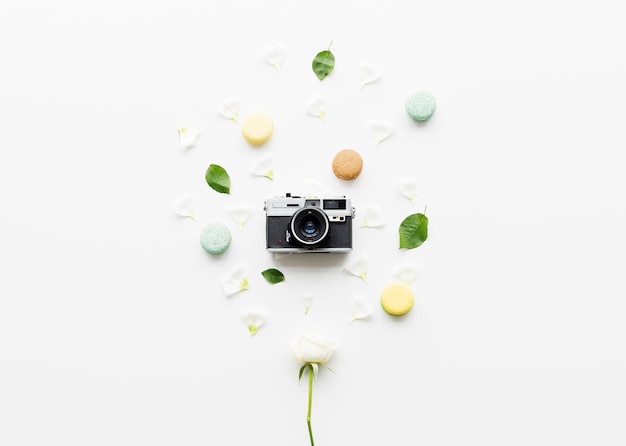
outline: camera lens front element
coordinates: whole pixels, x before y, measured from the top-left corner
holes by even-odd
[[[321,243],[328,234],[329,228],[329,221],[326,213],[318,208],[312,207],[304,207],[297,211],[292,217],[290,224],[290,229],[292,234],[298,243],[309,246],[315,245]]]
[[[309,236],[314,236],[316,232],[317,233],[319,228],[316,220],[310,218],[305,220],[302,223],[302,228],[304,232],[305,233]]]

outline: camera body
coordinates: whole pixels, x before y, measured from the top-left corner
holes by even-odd
[[[271,253],[293,253],[326,252],[337,253],[352,251],[352,224],[355,214],[355,210],[351,205],[351,201],[344,196],[338,197],[306,198],[292,195],[288,193],[283,197],[268,198],[265,203],[267,251]]]

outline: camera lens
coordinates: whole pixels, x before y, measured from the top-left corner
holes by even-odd
[[[311,236],[315,234],[318,230],[318,223],[314,220],[312,218],[308,218],[302,222],[302,229],[304,233]]]
[[[290,224],[291,233],[299,244],[311,246],[321,243],[328,234],[329,228],[329,223],[327,215],[323,211],[318,208],[312,207],[304,207],[297,211],[292,217]]]

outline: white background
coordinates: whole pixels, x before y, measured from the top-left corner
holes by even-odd
[[[626,443],[626,292],[624,265],[626,213],[624,166],[626,107],[626,32],[618,1],[418,1],[301,2],[289,1],[69,2],[4,2],[0,9],[0,187],[2,192],[0,250],[0,445],[307,445],[306,410],[307,386],[297,382],[298,366],[287,343],[299,334],[314,333],[335,338],[341,347],[314,384],[313,428],[318,445],[475,445],[622,445]],[[300,256],[277,260],[265,252],[263,200],[287,192],[303,194],[311,181],[351,198],[357,210],[353,253],[348,256]],[[415,308],[403,319],[386,315],[377,303],[382,288],[396,279],[393,269],[405,263],[418,265]],[[220,102],[238,97],[241,116],[260,109],[274,118],[275,134],[264,147],[253,148],[244,141],[236,124],[216,113]],[[415,251],[398,250],[397,227],[405,215],[425,209],[430,220],[430,238]],[[222,221],[233,230],[233,243],[225,255],[213,258],[199,247],[199,231],[210,221]],[[364,172],[353,183],[337,180],[329,167],[334,153],[349,146],[364,156]],[[410,121],[403,109],[404,98],[416,90],[428,90],[437,97],[438,111],[424,126]],[[220,196],[206,185],[203,174],[210,163],[223,165],[232,177],[232,194]],[[226,298],[219,281],[239,264],[246,268],[251,290]],[[338,62],[334,72],[321,83],[313,74],[309,63],[329,42]],[[269,310],[268,322],[252,338],[238,316],[246,307]],[[170,204],[184,192],[193,196],[199,222],[175,216]],[[371,119],[395,123],[393,135],[376,148],[367,130]],[[388,222],[382,229],[357,229],[367,206],[381,207]],[[274,156],[275,181],[251,175],[248,167],[266,153]],[[363,295],[375,309],[371,318],[350,324],[353,297]],[[179,150],[177,128],[182,125],[204,130],[195,148]],[[264,49],[282,43],[287,53],[280,73],[263,60]],[[368,282],[346,273],[344,263],[361,255],[368,259]],[[422,192],[414,205],[399,193],[397,181],[415,177]],[[307,103],[319,94],[329,100],[325,123],[306,113]],[[254,210],[241,233],[226,208],[247,203]],[[359,66],[376,65],[384,72],[379,81],[359,89]],[[279,267],[288,279],[272,286],[259,273],[269,267]],[[313,295],[311,311],[304,316],[303,295]]]

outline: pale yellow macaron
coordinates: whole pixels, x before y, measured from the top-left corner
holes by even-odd
[[[274,125],[272,120],[266,113],[254,113],[247,116],[242,123],[241,128],[242,133],[245,139],[252,144],[259,145],[265,143],[272,136]]]
[[[393,283],[384,288],[381,295],[381,303],[384,310],[391,315],[403,315],[410,311],[414,303],[414,295],[410,287],[403,283],[397,282],[399,283]]]

